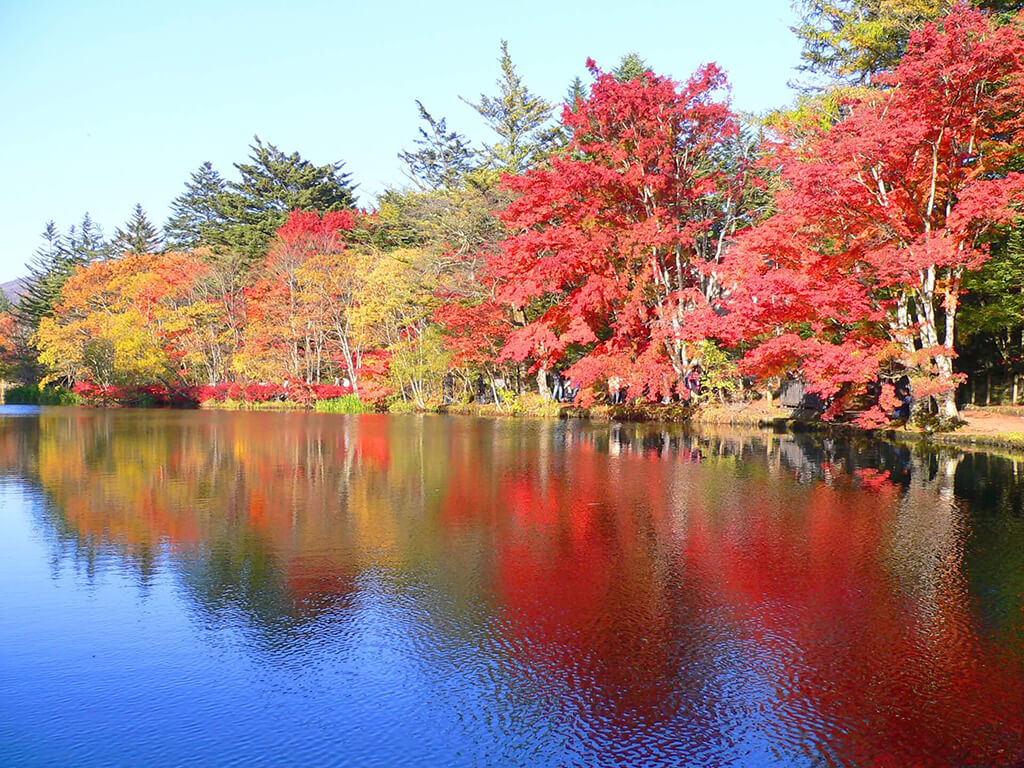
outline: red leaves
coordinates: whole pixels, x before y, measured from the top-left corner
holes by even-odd
[[[316,211],[305,211],[293,210],[285,224],[277,230],[277,236],[267,256],[265,265],[269,273],[293,275],[296,269],[313,255],[339,253],[345,250],[345,234],[354,228],[355,222],[353,214],[348,210],[329,212],[322,214]]]
[[[14,337],[16,330],[16,323],[14,317],[8,313],[0,313],[0,372],[2,372],[4,367],[13,362],[14,357],[16,350],[16,345]]]
[[[488,300],[475,306],[465,306],[455,303],[442,304],[434,313],[434,320],[445,330],[444,343],[446,348],[453,353],[453,362],[457,365],[479,365],[493,362],[505,344],[512,327],[501,307]]]
[[[865,490],[875,492],[891,489],[893,486],[889,471],[870,468],[859,468],[854,471],[854,475],[860,487]]]
[[[321,215],[316,211],[305,211],[294,210],[289,215],[288,221],[277,230],[279,241],[289,246],[300,244],[310,249],[329,251],[343,247],[342,233],[350,231],[355,227],[355,219],[352,212],[345,210],[328,212]]]
[[[768,376],[798,369],[825,395],[845,385],[873,381],[887,359],[951,385],[952,336],[937,345],[939,314],[956,311],[961,272],[977,268],[987,256],[982,235],[1018,215],[1024,192],[1022,175],[1004,172],[1004,162],[1020,130],[1024,43],[1014,27],[994,28],[982,14],[960,7],[938,24],[932,24],[912,37],[909,52],[895,71],[877,80],[888,88],[849,102],[850,115],[829,130],[804,128],[773,146],[771,161],[781,167],[784,185],[776,197],[777,215],[741,236],[728,261],[728,275],[735,287],[719,331],[722,338],[756,343],[744,362],[747,371]]]
[[[518,196],[500,216],[512,233],[490,261],[498,301],[515,310],[524,310],[529,322],[511,333],[499,359],[529,360],[556,366],[570,353],[579,360],[567,371],[576,383],[587,385],[611,374],[632,382],[636,394],[657,398],[678,379],[685,351],[683,327],[688,313],[707,304],[696,289],[702,280],[698,242],[714,230],[723,207],[720,195],[736,182],[736,169],[725,171],[711,158],[737,131],[730,108],[716,96],[726,85],[723,73],[714,65],[704,67],[683,85],[649,73],[624,83],[588,64],[595,77],[590,96],[563,112],[563,123],[574,135],[566,154],[552,159],[548,167],[503,180]]]

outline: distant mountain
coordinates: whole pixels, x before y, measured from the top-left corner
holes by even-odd
[[[24,279],[17,279],[15,280],[0,284],[0,293],[2,293],[12,302],[16,302],[21,294],[25,281]]]

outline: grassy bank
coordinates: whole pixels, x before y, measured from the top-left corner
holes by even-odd
[[[79,405],[83,402],[80,397],[69,390],[62,387],[41,387],[37,385],[25,385],[7,388],[5,392],[4,403],[11,405],[52,405],[56,406],[71,405]]]
[[[375,410],[371,405],[364,403],[355,395],[347,395],[342,397],[303,403],[291,400],[271,400],[259,402],[253,402],[239,399],[209,400],[198,405],[201,409],[212,410],[257,411],[285,411],[310,410],[322,413],[355,414],[372,412]]]

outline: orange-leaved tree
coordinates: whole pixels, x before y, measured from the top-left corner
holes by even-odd
[[[325,213],[293,211],[285,225],[280,227],[263,264],[263,276],[245,291],[246,313],[242,345],[234,360],[234,370],[247,378],[320,382],[324,376],[340,367],[354,383],[357,379],[360,351],[352,340],[351,324],[348,315],[358,283],[357,254],[346,247],[345,236],[354,227],[354,217],[348,210]]]
[[[46,380],[88,381],[100,387],[152,384],[172,385],[182,380],[181,352],[174,340],[184,329],[182,313],[190,303],[190,289],[204,274],[204,265],[189,255],[167,253],[128,255],[121,259],[102,261],[79,267],[64,286],[53,316],[41,319],[36,339],[40,362],[50,370]]]

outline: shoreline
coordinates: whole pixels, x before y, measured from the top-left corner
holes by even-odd
[[[913,427],[866,429],[847,423],[832,423],[794,416],[791,409],[776,406],[766,407],[756,400],[754,403],[725,405],[707,404],[692,406],[676,404],[633,407],[600,405],[587,408],[569,404],[552,404],[529,410],[505,410],[492,405],[465,404],[428,409],[401,410],[396,413],[427,413],[472,416],[483,418],[576,419],[598,422],[691,424],[695,426],[732,426],[797,433],[810,432],[914,443],[924,442],[969,448],[1009,449],[1024,453],[1024,417],[1004,414],[1006,408],[995,406],[990,410],[976,406],[965,408],[962,413],[967,424],[952,432],[935,432]],[[978,431],[974,416],[986,412],[993,416],[1003,416],[1005,421],[1017,420],[1019,428],[998,432]],[[202,407],[225,410],[312,410],[299,404],[281,403],[238,408],[218,403]]]
[[[787,431],[792,433],[807,432],[848,436],[859,436],[898,442],[917,443],[924,442],[969,448],[993,448],[1010,449],[1024,453],[1024,417],[1002,414],[1003,407],[994,407],[989,413],[984,407],[970,406],[961,412],[966,423],[956,430],[945,432],[930,431],[916,427],[899,427],[867,429],[848,423],[831,423],[818,420],[796,417],[782,408],[775,408],[770,412],[764,409],[741,409],[733,411],[735,418],[724,420],[714,415],[714,408],[710,418],[698,411],[691,423],[701,425],[718,425],[745,426]],[[1010,429],[1002,431],[981,431],[978,422],[999,416],[1004,424],[1016,421]]]
[[[965,425],[952,432],[936,432],[914,427],[866,429],[847,423],[832,423],[793,415],[792,409],[764,405],[762,401],[738,404],[661,405],[620,406],[600,405],[587,407],[538,401],[526,407],[500,408],[492,404],[457,404],[424,409],[409,407],[380,411],[368,406],[358,410],[338,410],[290,401],[249,402],[229,401],[209,401],[198,406],[198,410],[284,412],[299,411],[348,414],[371,413],[460,415],[487,418],[547,420],[574,419],[596,422],[689,424],[700,427],[742,427],[780,432],[829,434],[910,443],[929,443],[954,447],[1010,450],[1024,454],[1024,410],[997,406],[990,408],[970,406],[962,410]],[[154,406],[132,406],[69,404],[73,407],[133,407],[150,408]]]

